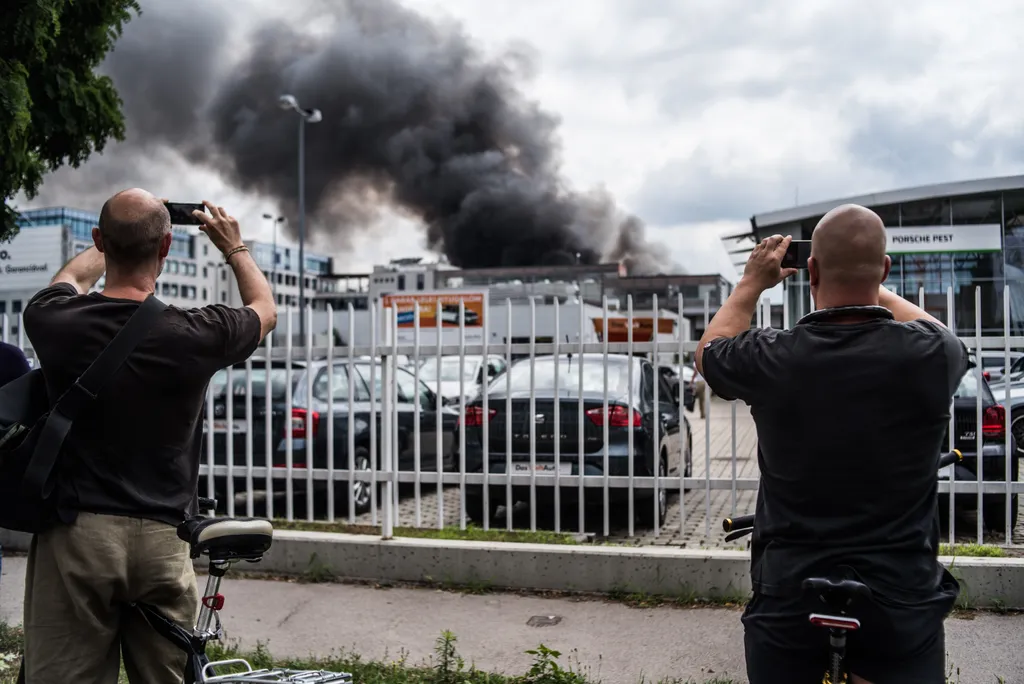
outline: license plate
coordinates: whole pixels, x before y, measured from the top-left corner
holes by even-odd
[[[241,419],[234,419],[231,426],[233,434],[244,434],[247,430],[246,421]],[[227,420],[222,419],[220,420],[214,420],[214,427],[213,431],[215,434],[220,433],[226,433],[228,425]],[[204,431],[209,431],[209,422],[204,419]]]
[[[531,469],[531,464],[527,462],[525,463],[512,463],[512,474],[528,474],[534,472],[541,474],[553,474],[557,471],[554,463],[536,463]],[[558,466],[558,472],[563,475],[571,475],[572,463],[560,463]]]

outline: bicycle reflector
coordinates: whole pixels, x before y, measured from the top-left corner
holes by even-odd
[[[854,631],[859,629],[861,625],[858,619],[844,616],[836,616],[813,613],[809,616],[809,620],[814,626],[836,629],[841,629],[849,631]]]
[[[220,593],[214,595],[203,597],[202,602],[204,606],[213,611],[219,611],[225,606],[225,597]]]

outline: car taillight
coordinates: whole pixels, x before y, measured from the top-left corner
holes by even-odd
[[[626,406],[616,405],[608,406],[607,422],[610,427],[639,427],[642,423],[642,418],[639,412]],[[593,424],[599,426],[603,426],[605,422],[604,417],[604,409],[601,407],[587,410],[586,414]]]
[[[464,410],[465,412],[465,427],[479,427],[483,425],[484,421],[484,412],[482,407],[478,406],[466,406]],[[488,409],[487,418],[488,423],[496,414],[496,409]]]
[[[983,374],[983,378],[987,381],[991,381],[991,373],[988,371],[983,371],[982,376]]]
[[[1005,408],[1001,405],[997,404],[989,407],[984,411],[982,428],[983,436],[988,438],[993,437],[1001,437],[1005,436]]]
[[[290,430],[292,439],[304,439],[306,436],[306,426],[307,414],[309,414],[312,431],[312,437],[315,438],[317,434],[320,420],[320,414],[315,411],[309,412],[305,409],[297,408],[293,408],[291,415],[291,425]]]

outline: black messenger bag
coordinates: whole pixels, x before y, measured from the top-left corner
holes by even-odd
[[[166,305],[151,294],[89,367],[63,395],[51,406],[47,393],[43,371],[38,368],[0,388],[0,528],[29,533],[43,532],[58,521],[55,488],[58,461],[63,445],[76,417],[84,407],[96,398],[166,309]]]

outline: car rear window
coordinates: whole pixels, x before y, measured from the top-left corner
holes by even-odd
[[[533,387],[541,391],[554,389],[556,366],[555,357],[541,357],[534,360],[534,381],[531,386],[531,372],[529,359],[522,359],[514,363],[507,374],[496,379],[489,387],[489,391],[504,391],[509,385],[512,392],[528,392]],[[579,357],[565,357],[558,358],[557,368],[559,389],[575,393],[580,386],[580,374]],[[582,391],[604,393],[604,366],[601,360],[584,358]],[[608,395],[621,395],[627,393],[628,381],[628,367],[626,362],[610,359],[608,365]],[[638,381],[640,373],[638,367],[634,372],[634,382]]]
[[[272,399],[281,401],[286,397],[288,374],[287,368],[272,368],[270,372]],[[266,368],[252,367],[252,385],[254,398],[266,396],[267,375]],[[245,396],[246,390],[246,373],[244,369],[237,368],[232,370],[232,391],[235,396]],[[211,389],[215,397],[223,397],[228,373],[227,369],[222,369],[215,374],[211,380]],[[301,369],[293,369],[291,377],[293,388]]]
[[[960,383],[954,395],[955,398],[976,398],[978,395],[978,379],[975,369],[970,369],[961,379]],[[983,400],[990,402],[995,402],[994,397],[987,383],[982,380],[981,385],[982,396]]]

